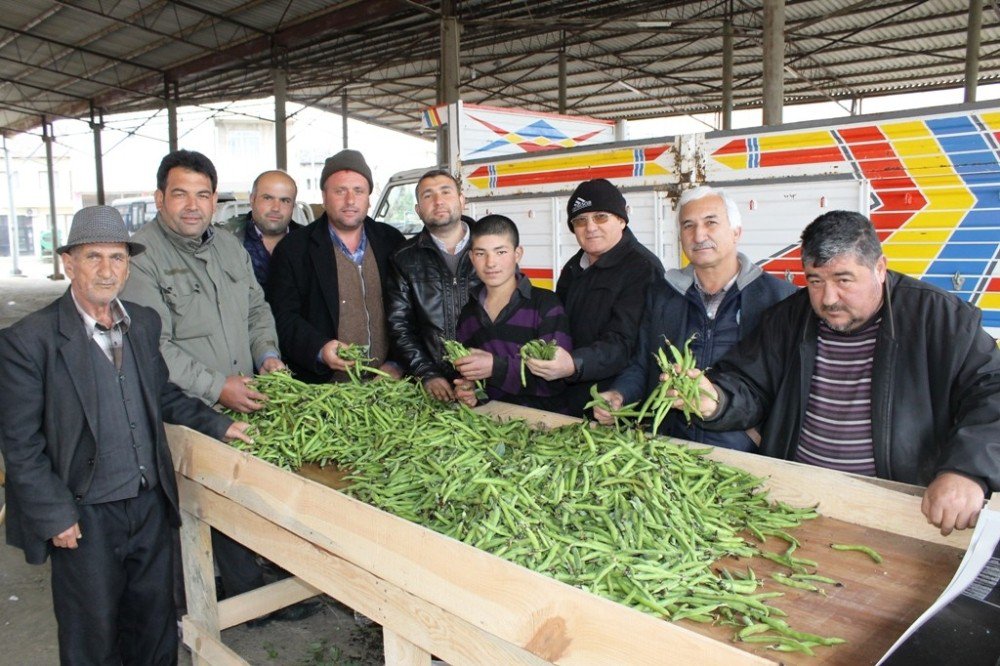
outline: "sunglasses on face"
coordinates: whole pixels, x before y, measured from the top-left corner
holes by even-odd
[[[584,227],[592,221],[598,225],[603,225],[614,217],[613,215],[606,213],[595,213],[591,215],[582,215],[572,218],[571,221],[572,226],[577,228]]]

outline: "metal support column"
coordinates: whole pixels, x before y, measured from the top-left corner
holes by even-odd
[[[342,92],[341,99],[342,133],[342,148],[347,150],[348,146],[348,94],[346,89]]]
[[[559,52],[558,61],[558,112],[564,115],[567,111],[567,56],[564,42]]]
[[[91,103],[91,115],[90,126],[93,132],[94,142],[94,152],[96,183],[96,187],[97,205],[105,205],[105,195],[103,169],[103,155],[101,137],[101,132],[103,128],[103,113],[101,109],[95,107]]]
[[[732,129],[733,97],[733,27],[731,19],[727,18],[724,22],[723,29],[722,99],[722,107],[721,111],[722,121],[722,129],[727,130]]]
[[[168,140],[169,152],[175,152],[178,148],[177,98],[177,88],[175,82],[172,87],[170,80],[164,77],[164,92],[166,101],[168,121]]]
[[[274,93],[275,117],[275,163],[277,169],[287,170],[287,131],[286,118],[287,73],[285,69],[278,67],[272,70]]]
[[[970,0],[965,68],[965,88],[964,101],[968,103],[976,101],[979,65],[982,21],[983,0]]]
[[[763,35],[763,125],[780,125],[782,121],[783,87],[784,67],[783,63],[784,49],[784,34],[785,13],[784,0],[764,0],[763,5],[764,26]]]
[[[8,216],[8,234],[12,263],[10,274],[14,276],[21,276],[23,272],[19,269],[18,262],[19,253],[18,240],[19,240],[17,215],[14,197],[13,176],[12,165],[10,159],[10,153],[7,143],[7,134],[3,133],[3,147],[6,173],[7,179],[9,211]]]
[[[42,119],[43,141],[45,145],[49,194],[51,231],[53,254],[53,271],[49,278],[53,280],[61,280],[65,278],[60,271],[60,259],[56,249],[61,246],[58,232],[54,169],[52,146],[54,139],[52,124],[43,116]]]
[[[453,104],[459,101],[460,96],[459,91],[460,82],[459,71],[460,27],[455,12],[456,0],[443,0],[440,37],[441,47],[441,59],[438,104]],[[438,157],[439,164],[446,164],[453,163],[458,159],[458,155],[449,155],[448,146],[452,143],[448,134],[457,130],[450,125],[438,131],[437,141]]]

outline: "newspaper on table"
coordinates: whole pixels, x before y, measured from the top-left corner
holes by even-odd
[[[981,513],[967,552],[952,580],[933,605],[914,622],[879,662],[879,666],[912,666],[922,664],[960,664],[964,666],[994,666],[1000,662],[1000,512],[984,509]]]

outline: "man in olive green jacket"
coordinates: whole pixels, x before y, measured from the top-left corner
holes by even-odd
[[[162,321],[160,348],[169,370],[170,380],[186,392],[212,406],[217,403],[245,414],[261,408],[266,397],[254,390],[250,384],[255,371],[266,373],[285,367],[280,358],[272,314],[252,270],[250,256],[230,232],[210,226],[217,199],[217,177],[214,165],[207,157],[194,151],[179,150],[166,155],[157,171],[157,218],[140,229],[132,238],[146,246],[141,262],[134,262],[122,297],[157,310]],[[253,552],[218,531],[212,531],[213,548],[221,579],[223,596],[231,597],[259,587],[264,583],[262,570]]]
[[[158,170],[156,194],[158,217],[137,232],[134,238],[148,247],[140,263],[135,261],[123,297],[156,309],[162,319],[161,350],[170,372],[170,379],[189,394],[211,405],[217,403],[244,414],[261,408],[263,397],[248,384],[256,370],[263,373],[282,368],[273,318],[262,291],[255,278],[249,256],[233,234],[210,225],[215,206],[217,177],[211,161],[199,153],[182,150],[166,155]]]

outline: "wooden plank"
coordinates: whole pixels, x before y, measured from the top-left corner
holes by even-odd
[[[266,615],[274,611],[313,597],[322,592],[297,578],[286,578],[228,599],[218,602],[218,623],[220,629],[226,629]]]
[[[388,628],[383,628],[384,658],[386,666],[429,666],[431,662],[431,655],[412,644]]]
[[[439,606],[419,598],[252,512],[223,496],[185,478],[180,478],[182,505],[200,510],[221,531],[238,533],[247,546],[306,580],[332,597],[357,610],[426,652],[435,654],[453,664],[501,664],[513,666],[541,666],[547,663],[535,655],[494,636],[484,628],[475,626],[443,610]]]
[[[957,531],[946,537],[926,521],[920,509],[923,487],[859,476],[789,461],[720,448],[712,448],[708,457],[768,479],[766,485],[775,499],[802,506],[818,505],[823,515],[852,523],[951,546],[966,550],[973,530]],[[501,419],[524,418],[530,423],[551,427],[581,422],[580,419],[493,401],[476,409]],[[675,440],[699,448],[711,448],[704,445]]]
[[[185,616],[182,620],[182,628],[185,639],[185,644],[192,650],[192,661],[195,666],[207,665],[216,666],[247,666],[248,662],[244,660],[230,648],[224,645],[218,636],[214,636],[207,632],[201,627],[189,616]]]
[[[760,558],[718,561],[715,566],[744,572],[748,564],[765,583],[762,591],[785,593],[782,598],[771,600],[772,605],[788,613],[787,621],[797,630],[843,638],[849,642],[831,649],[818,648],[815,657],[800,655],[781,655],[785,664],[874,664],[911,623],[934,601],[947,585],[961,560],[963,552],[953,547],[865,527],[822,516],[792,531],[801,544],[795,551],[796,556],[814,560],[819,564],[818,572],[842,583],[842,587],[820,584],[826,595],[783,586],[769,578],[772,572],[790,573],[786,568]],[[880,566],[863,553],[835,551],[829,548],[829,543],[859,543],[873,546],[885,558]],[[734,629],[693,624],[691,629],[722,640],[730,640]],[[767,551],[782,553],[789,545],[782,540],[770,539],[763,545]],[[764,655],[776,655],[758,646],[744,645],[745,649]]]
[[[743,651],[555,581],[435,533],[268,464],[187,429],[171,425],[169,436],[176,468],[184,476],[372,574],[513,645],[528,650],[546,660],[568,665],[602,663],[659,664],[667,653],[681,663],[717,664],[768,663]],[[276,562],[326,592],[306,571],[288,566],[281,557]],[[241,534],[230,534],[271,559],[268,554],[249,541],[241,526]],[[447,659],[437,646],[420,646]],[[642,635],[641,642],[623,638]],[[419,645],[408,633],[398,632]],[[211,511],[202,513],[211,520]]]
[[[199,519],[199,509],[193,506],[191,512],[181,510],[182,523],[180,529],[181,552],[187,610],[187,617],[200,628],[199,634],[219,639],[220,632],[210,529],[208,524]],[[190,646],[185,633],[185,644]]]

